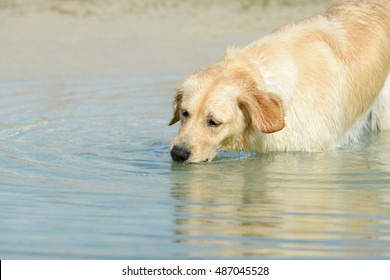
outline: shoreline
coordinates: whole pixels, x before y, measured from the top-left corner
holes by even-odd
[[[93,6],[94,13],[84,7],[92,7],[75,1],[66,1],[67,8],[60,6],[56,9],[28,9],[23,11],[20,7],[0,9],[0,43],[1,47],[0,58],[0,80],[56,79],[89,77],[94,78],[136,75],[173,75],[184,76],[221,59],[229,46],[244,46],[258,39],[283,24],[309,17],[325,10],[328,5],[323,3],[291,6],[268,6],[256,5],[245,10],[237,4],[218,5],[219,1],[209,7],[203,6],[192,7],[189,3],[171,7],[151,8],[141,11],[127,12],[121,8],[112,6],[110,12],[104,3]],[[80,14],[71,13],[72,9]]]

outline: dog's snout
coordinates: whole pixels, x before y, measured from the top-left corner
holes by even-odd
[[[173,160],[179,162],[183,162],[189,159],[191,152],[188,150],[187,149],[176,146],[173,146],[170,153]]]

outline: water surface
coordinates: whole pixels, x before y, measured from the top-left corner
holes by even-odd
[[[390,259],[390,133],[366,136],[361,143],[336,152],[323,153],[219,154],[213,163],[192,165],[172,163],[169,157],[169,144],[179,127],[167,127],[171,116],[170,107],[177,80],[183,78],[172,76],[138,76],[124,79],[37,80],[22,82],[0,82],[0,259],[159,259],[250,258],[284,259],[319,258],[351,258]]]

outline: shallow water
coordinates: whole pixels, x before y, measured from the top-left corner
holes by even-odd
[[[282,258],[365,258],[390,259],[390,134],[368,136],[359,144],[336,152],[308,154],[304,153],[238,154],[220,153],[212,164],[184,165],[171,162],[168,151],[170,141],[179,127],[168,127],[171,101],[178,76],[139,76],[127,79],[9,82],[0,82],[0,259],[115,259]]]

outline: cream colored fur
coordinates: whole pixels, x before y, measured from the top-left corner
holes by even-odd
[[[172,148],[186,149],[190,156],[178,161],[195,162],[211,160],[219,150],[306,151],[311,152],[331,150],[358,140],[365,131],[390,130],[390,1],[382,0],[340,1],[321,15],[297,23],[284,26],[267,36],[241,49],[229,49],[224,60],[192,75],[183,82],[177,93],[174,104],[174,116],[170,124],[181,121],[180,131],[172,143]]]

